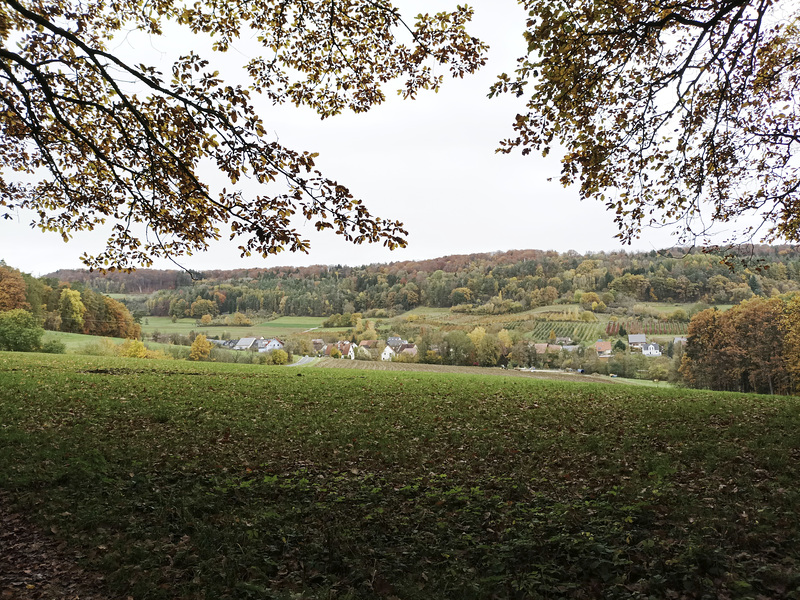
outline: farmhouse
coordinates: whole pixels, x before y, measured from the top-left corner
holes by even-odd
[[[273,338],[268,340],[261,340],[257,342],[258,350],[260,352],[268,352],[284,348],[284,344],[277,339]]]
[[[642,348],[647,343],[645,334],[628,334],[628,343],[629,347],[634,348]]]
[[[406,343],[399,347],[397,354],[400,354],[413,357],[416,357],[418,353],[418,350],[415,344]]]
[[[263,337],[256,338],[254,337],[240,338],[233,347],[234,350],[247,350],[253,348],[259,340],[263,340]]]
[[[598,340],[595,344],[594,347],[596,351],[599,358],[608,358],[612,356],[612,343],[609,341]]]
[[[660,347],[658,343],[652,342],[647,342],[642,348],[642,355],[647,356],[654,357],[662,355]]]
[[[396,353],[399,347],[407,343],[407,341],[397,336],[387,337],[386,344],[391,347]]]
[[[387,344],[382,353],[381,354],[381,361],[391,361],[396,354],[396,353],[391,346]]]

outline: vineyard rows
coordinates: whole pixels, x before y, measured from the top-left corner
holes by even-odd
[[[619,334],[619,330],[624,327],[628,334],[671,335],[685,335],[688,331],[688,324],[676,321],[662,321],[651,319],[642,321],[638,320],[616,321],[612,321],[608,323],[605,329],[606,336],[614,336]]]
[[[603,336],[603,329],[602,324],[596,322],[592,323],[583,323],[571,321],[539,321],[529,335],[535,341],[545,342],[549,341],[550,333],[554,332],[556,337],[570,337],[575,343],[582,342],[590,342],[595,341]]]

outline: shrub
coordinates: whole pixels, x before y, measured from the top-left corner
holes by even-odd
[[[24,309],[14,309],[0,313],[0,350],[19,351],[35,351],[39,349],[41,344],[41,339],[44,334],[44,330],[33,315]]]
[[[42,344],[41,351],[45,353],[58,354],[62,354],[66,353],[66,346],[61,340],[55,339],[49,339]]]
[[[118,355],[122,357],[137,358],[147,358],[147,349],[141,341],[132,339],[127,339],[118,348]]]
[[[276,349],[269,353],[272,359],[272,363],[276,365],[286,365],[288,362],[288,353],[280,349]]]

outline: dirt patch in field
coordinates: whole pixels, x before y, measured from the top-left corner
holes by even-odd
[[[611,383],[619,383],[612,378],[600,375],[585,375],[576,373],[543,371],[520,371],[512,369],[473,367],[380,361],[369,361],[325,358],[312,366],[326,368],[354,369],[369,370],[429,372],[440,373],[502,376],[580,382]]]
[[[102,575],[85,570],[78,565],[78,558],[67,546],[31,523],[23,516],[11,510],[8,505],[8,498],[0,493],[0,591],[0,600],[32,600],[47,599],[76,600],[107,600],[113,597],[106,592]]]

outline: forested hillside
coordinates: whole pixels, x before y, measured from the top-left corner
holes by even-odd
[[[281,315],[316,316],[380,310],[399,312],[419,307],[455,307],[464,311],[491,314],[516,312],[561,301],[580,304],[596,312],[602,312],[611,304],[627,300],[687,303],[734,304],[757,295],[770,296],[800,289],[800,249],[788,246],[755,246],[738,260],[728,261],[724,256],[676,249],[650,253],[606,252],[585,254],[532,250],[452,256],[417,262],[402,262],[352,267],[338,265],[295,268],[245,269],[191,273],[180,271],[140,270],[133,273],[98,274],[85,271],[57,271],[49,276],[60,281],[77,282],[102,293],[150,294],[145,310],[153,316],[202,316],[191,305],[199,299],[213,302],[216,313],[264,311]]]

